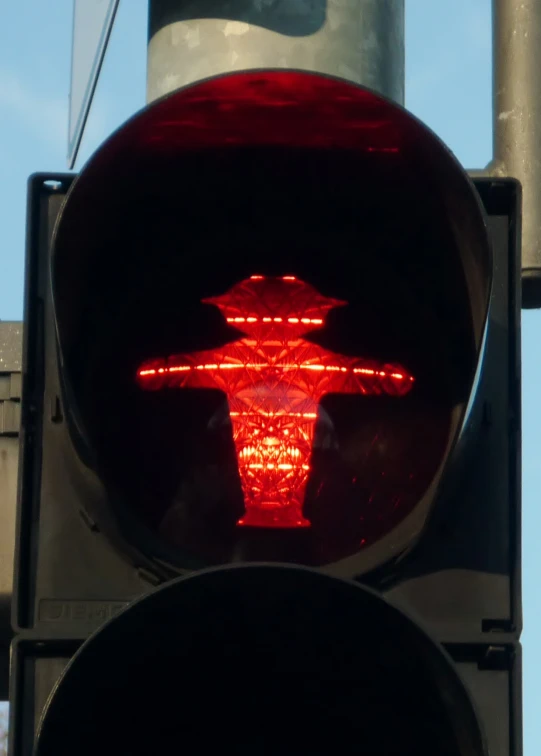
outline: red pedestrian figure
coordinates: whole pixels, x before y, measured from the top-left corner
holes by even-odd
[[[327,393],[404,395],[410,390],[414,379],[401,366],[383,365],[334,353],[302,338],[304,333],[323,327],[325,315],[330,309],[348,304],[343,301],[322,296],[310,285],[293,276],[269,277],[255,275],[235,285],[225,294],[202,301],[218,307],[228,321],[244,332],[243,338],[215,349],[146,362],[138,371],[138,382],[145,389],[154,390],[166,387],[219,389],[227,395],[246,513],[237,524],[246,526],[291,528],[311,525],[302,515],[305,488],[309,473],[311,453],[319,401]]]

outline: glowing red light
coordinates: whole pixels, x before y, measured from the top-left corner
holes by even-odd
[[[404,395],[410,390],[414,379],[402,367],[375,363],[334,353],[301,338],[306,331],[322,327],[325,313],[347,302],[322,296],[310,285],[293,276],[271,278],[255,275],[232,287],[227,293],[203,301],[217,306],[229,322],[242,326],[244,337],[215,350],[198,352],[145,363],[138,371],[139,384],[145,389],[154,390],[166,387],[221,389],[227,396],[246,512],[238,524],[262,527],[301,527],[311,525],[302,515],[305,488],[308,477],[318,403],[325,394],[332,393]]]

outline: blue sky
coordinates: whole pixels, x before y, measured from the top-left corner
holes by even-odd
[[[67,171],[66,163],[72,0],[19,0],[3,3],[0,41],[0,319],[17,320],[22,316],[26,178],[35,171]],[[466,168],[483,167],[491,158],[491,37],[490,0],[406,0],[406,106],[442,136]],[[525,312],[523,318],[523,490],[524,660],[524,716],[526,756],[533,756],[541,739],[541,694],[537,679],[541,673],[541,651],[536,640],[541,634],[541,609],[536,582],[541,578],[541,550],[538,546],[537,528],[541,528],[541,516],[538,500],[541,483],[541,439],[537,431],[541,424],[541,358],[538,346],[541,330],[541,312]],[[130,115],[145,104],[146,22],[147,0],[122,0],[76,170],[80,167],[101,141]]]

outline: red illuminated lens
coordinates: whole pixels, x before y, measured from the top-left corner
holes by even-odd
[[[394,365],[379,365],[369,361],[336,354],[302,338],[306,332],[323,326],[325,313],[348,302],[322,296],[310,285],[293,276],[269,277],[255,275],[232,287],[227,293],[203,301],[217,306],[229,322],[239,327],[245,333],[241,339],[218,348],[146,363],[138,371],[139,384],[145,389],[154,390],[166,387],[219,389],[227,395],[246,513],[237,524],[247,526],[291,528],[309,526],[302,513],[305,489],[310,469],[310,460],[319,402],[325,394],[404,395],[410,390],[414,379],[401,367]]]

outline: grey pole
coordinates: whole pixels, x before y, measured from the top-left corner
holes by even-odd
[[[516,177],[521,183],[523,189],[522,254],[523,304],[526,308],[541,307],[541,0],[493,0],[493,43],[494,75],[493,108],[494,158],[487,170],[490,175]]]
[[[149,0],[149,26],[147,96],[148,103],[182,86],[207,77],[234,70],[275,67],[309,70],[335,75],[369,87],[402,104],[404,100],[404,0]]]

